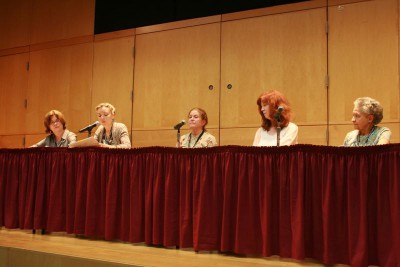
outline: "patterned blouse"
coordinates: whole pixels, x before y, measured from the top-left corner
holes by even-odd
[[[217,142],[215,137],[209,133],[205,131],[203,131],[199,136],[195,137],[193,137],[191,133],[184,135],[180,138],[180,147],[185,148],[197,148],[210,147],[217,146]]]
[[[374,126],[371,131],[368,135],[360,135],[358,130],[354,130],[348,133],[345,138],[343,146],[353,147],[360,146],[369,146],[376,145],[380,142],[379,141],[384,139],[385,140],[390,141],[391,133],[391,132],[388,128],[384,127]]]

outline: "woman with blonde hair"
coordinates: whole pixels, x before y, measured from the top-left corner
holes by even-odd
[[[101,103],[96,107],[96,111],[98,118],[98,120],[101,124],[94,134],[94,139],[98,141],[101,147],[112,148],[131,148],[131,144],[127,128],[123,123],[116,122],[114,121],[116,108],[109,103]]]

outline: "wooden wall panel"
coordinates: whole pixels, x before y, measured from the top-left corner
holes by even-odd
[[[258,128],[253,127],[251,128],[228,128],[230,129],[224,128],[220,129],[220,140],[219,144],[222,145],[235,145],[248,146],[252,146],[255,134]]]
[[[43,117],[49,110],[54,109],[60,110],[64,115],[67,122],[67,128],[74,132],[87,125],[90,120],[93,54],[93,43],[87,43],[63,47],[36,51],[31,53],[29,79],[28,104],[26,118],[26,133],[31,134],[42,133],[44,129],[43,122]]]
[[[94,24],[95,0],[80,0],[58,1],[36,0],[32,0],[34,3],[32,13],[31,44],[35,44],[45,42],[69,38],[94,34]]]
[[[3,117],[0,126],[0,135],[8,134],[23,134],[25,130],[25,101],[28,84],[28,78],[27,63],[29,60],[29,54],[26,53],[16,55],[0,57],[0,113]]]
[[[298,143],[301,144],[326,145],[328,144],[327,135],[328,128],[327,125],[302,125],[304,126],[299,126],[298,139]]]
[[[31,14],[32,0],[0,0],[0,50],[9,48],[25,46],[29,45],[29,35],[31,19]]]
[[[375,98],[380,101],[384,108],[384,122],[399,122],[399,48],[398,39],[399,35],[398,0],[375,0],[329,7],[329,55],[329,74],[330,78],[329,93],[329,115],[331,124],[341,124],[350,123],[354,100],[359,97],[368,96]],[[337,143],[334,138],[333,143]]]
[[[260,119],[257,109],[256,100],[261,93],[274,88],[284,93],[292,104],[294,113],[294,122],[298,124],[327,124],[327,108],[325,80],[327,71],[326,66],[326,34],[325,30],[326,8],[317,8],[308,10],[226,22],[222,22],[221,100],[221,128],[240,127],[258,127]],[[228,84],[232,84],[232,89],[227,89]]]
[[[137,35],[135,47],[136,51],[134,81],[133,122],[133,130],[141,130],[170,129],[179,121],[187,118],[188,111],[192,108],[198,106],[206,110],[209,120],[209,128],[215,128],[219,126],[219,95],[220,51],[220,23],[210,24],[160,32]],[[209,85],[213,86],[213,90],[209,90]]]
[[[116,109],[116,116],[115,120],[124,123],[130,130],[131,126],[132,102],[131,96],[133,88],[133,59],[134,37],[130,36],[111,40],[96,42],[94,44],[93,86],[91,110],[91,122],[97,120],[95,108],[99,103],[108,102],[114,105]]]
[[[0,135],[0,148],[23,148],[24,146],[24,136],[22,135]]]

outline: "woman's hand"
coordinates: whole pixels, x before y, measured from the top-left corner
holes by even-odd
[[[111,145],[100,143],[100,147],[107,148],[116,148],[116,146],[115,145]]]

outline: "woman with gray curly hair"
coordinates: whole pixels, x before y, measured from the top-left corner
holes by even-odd
[[[344,146],[368,146],[375,145],[386,144],[390,143],[391,131],[385,127],[381,127],[377,126],[381,121],[383,117],[383,109],[379,102],[373,98],[367,97],[357,98],[354,102],[354,107],[353,111],[352,120],[355,129],[347,134],[344,141]]]

